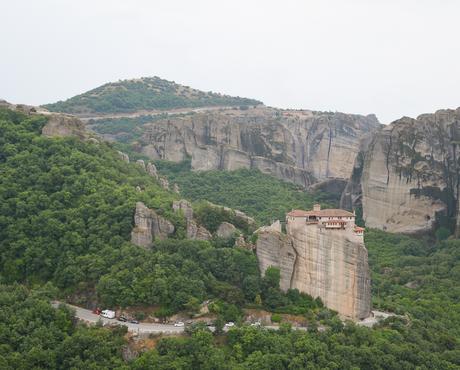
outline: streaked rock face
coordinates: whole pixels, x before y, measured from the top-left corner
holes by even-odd
[[[355,172],[342,198],[342,205],[348,208],[362,203],[363,217],[367,226],[388,231],[412,234],[431,231],[438,217],[442,215],[452,219],[458,217],[459,171],[460,109],[454,110],[441,110],[433,114],[424,114],[415,119],[403,118],[382,129],[374,135],[368,147],[358,157],[361,161],[355,165]]]
[[[175,232],[174,226],[171,222],[160,216],[153,210],[148,208],[141,202],[136,202],[136,209],[134,219],[135,226],[132,231],[131,236],[131,242],[136,245],[146,248],[151,247],[155,238],[164,239]]]
[[[291,238],[285,234],[272,228],[262,228],[257,232],[258,236],[256,248],[256,252],[259,263],[260,271],[264,274],[267,268],[271,266],[279,268],[281,277],[280,282],[280,288],[285,291],[291,288],[291,281],[294,271],[294,267],[296,260],[296,252],[293,247]]]
[[[153,159],[164,159],[178,162],[191,157],[193,170],[209,170],[213,169],[232,170],[243,168],[256,168],[267,174],[304,186],[308,186],[316,181],[331,178],[349,178],[355,157],[359,150],[359,139],[366,133],[374,130],[380,125],[374,116],[364,116],[339,113],[321,113],[309,111],[286,111],[263,107],[243,111],[235,110],[201,113],[180,117],[173,117],[145,125],[145,132],[141,141],[142,152]]]
[[[368,254],[361,237],[355,236],[352,231],[329,230],[312,225],[288,225],[287,232],[291,238],[293,247],[296,253],[296,261],[290,287],[307,293],[314,297],[320,297],[326,306],[336,311],[341,315],[353,319],[362,319],[369,316],[371,303],[370,278],[368,263]]]
[[[282,290],[295,289],[307,293],[314,297],[320,297],[327,307],[337,311],[341,316],[355,320],[365,318],[370,315],[371,303],[370,276],[368,264],[368,255],[362,237],[354,234],[352,229],[340,231],[321,228],[315,224],[307,225],[303,222],[294,222],[287,225],[287,234],[283,234],[275,227],[265,227],[258,230],[258,237],[256,249],[260,269],[263,274],[269,266],[279,267],[281,276],[280,285]]]

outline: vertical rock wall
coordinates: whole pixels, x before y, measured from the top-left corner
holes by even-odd
[[[370,277],[367,251],[361,237],[355,236],[351,230],[344,231],[330,230],[313,225],[303,225],[299,227],[288,224],[288,234],[292,240],[292,244],[297,256],[291,283],[291,287],[307,293],[314,297],[320,297],[328,308],[335,310],[343,316],[354,319],[361,319],[369,316],[371,303],[370,284]]]
[[[370,276],[367,251],[363,242],[363,238],[354,234],[351,228],[347,230],[327,230],[315,224],[306,226],[305,222],[294,223],[287,224],[287,235],[271,227],[265,227],[258,230],[258,237],[256,249],[260,269],[263,274],[268,267],[273,266],[279,268],[281,276],[280,285],[282,290],[295,289],[307,293],[314,297],[320,297],[327,307],[337,311],[341,316],[355,320],[369,317],[371,308],[371,299]]]

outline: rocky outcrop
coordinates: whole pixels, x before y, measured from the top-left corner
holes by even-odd
[[[168,190],[169,192],[169,181],[164,177],[159,177],[159,181],[160,185],[164,190]]]
[[[236,220],[237,221],[245,223],[250,226],[254,226],[256,223],[254,219],[252,217],[248,216],[243,212],[242,211],[223,206],[217,205],[210,202],[206,202],[210,207],[222,209],[226,212],[227,212],[234,215]]]
[[[145,131],[141,141],[141,152],[153,159],[164,159],[178,162],[191,157],[192,168],[196,170],[256,168],[263,172],[306,187],[317,180],[333,178],[348,179],[359,147],[360,137],[380,126],[375,116],[364,116],[339,113],[324,113],[308,111],[286,111],[263,107],[245,110],[227,110],[219,112],[205,112],[184,116],[172,117],[145,125]]]
[[[237,229],[233,224],[226,222],[222,222],[219,226],[216,232],[217,237],[225,239],[229,239],[233,237],[237,233]]]
[[[159,215],[154,210],[147,208],[143,202],[137,202],[134,218],[134,228],[131,234],[131,242],[136,245],[147,248],[150,247],[155,239],[164,239],[173,234],[175,229],[173,224],[171,222]]]
[[[140,167],[145,171],[147,171],[146,168],[146,166],[144,160],[140,159],[136,161],[136,164]]]
[[[156,179],[158,179],[158,172],[156,166],[152,163],[149,162],[146,167],[146,170],[148,174]]]
[[[327,307],[337,311],[341,316],[355,320],[363,319],[369,316],[371,305],[370,278],[367,250],[364,245],[362,236],[355,235],[351,229],[342,231],[324,228],[315,224],[297,223],[287,223],[287,234],[283,234],[278,226],[264,227],[257,231],[258,236],[256,250],[260,271],[264,273],[269,266],[280,268],[280,286],[282,290],[295,289],[307,293],[313,297],[320,297]]]
[[[193,209],[190,203],[186,200],[182,199],[183,200],[175,201],[173,203],[173,211],[177,212],[181,211],[186,219],[186,235],[188,239],[203,240],[210,240],[212,237],[211,233],[204,227],[200,225],[193,219]]]
[[[357,157],[353,175],[342,197],[342,205],[349,207],[362,205],[366,226],[393,232],[414,234],[431,231],[440,219],[458,219],[459,175],[460,109],[454,110],[441,110],[433,114],[424,114],[415,119],[405,117],[392,123],[376,133],[365,150]]]
[[[130,163],[130,159],[128,155],[128,154],[125,153],[120,151],[117,151],[118,155],[119,155],[120,159],[127,163]]]
[[[83,139],[87,137],[87,133],[85,131],[85,124],[79,119],[73,116],[62,114],[50,114],[48,117],[48,121],[42,129],[42,135],[49,137],[62,137],[73,136],[78,138]]]
[[[260,228],[257,232],[258,237],[256,247],[256,252],[259,263],[259,268],[263,275],[268,267],[276,267],[280,269],[280,288],[285,291],[291,288],[291,280],[294,273],[294,267],[296,259],[296,253],[293,247],[291,238],[287,235],[273,228],[268,227],[264,228]]]

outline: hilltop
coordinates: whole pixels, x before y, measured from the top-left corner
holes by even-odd
[[[94,114],[129,113],[140,111],[163,110],[182,108],[190,108],[220,106],[246,106],[263,104],[259,100],[230,96],[212,92],[206,92],[182,85],[156,77],[146,77],[138,79],[120,80],[116,82],[111,82],[84,93],[65,100],[43,106],[50,111],[70,113],[79,115]]]

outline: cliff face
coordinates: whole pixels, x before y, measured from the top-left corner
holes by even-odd
[[[160,216],[153,210],[148,208],[141,202],[137,202],[134,218],[134,222],[135,226],[132,231],[131,236],[131,242],[136,245],[146,248],[151,247],[155,238],[161,239],[165,239],[174,232],[174,225],[164,218]]]
[[[314,297],[320,297],[326,306],[338,312],[342,316],[353,319],[362,319],[369,316],[371,307],[370,278],[367,250],[364,245],[362,237],[354,235],[351,230],[347,231],[329,230],[302,222],[287,224],[287,235],[271,228],[262,228],[258,233],[258,239],[256,248],[260,269],[263,274],[269,266],[279,267],[281,275],[280,287],[284,290],[291,288],[307,293]]]
[[[145,131],[140,143],[142,152],[153,159],[164,159],[178,162],[191,157],[193,170],[209,170],[213,169],[232,170],[243,168],[257,168],[263,172],[306,187],[315,181],[331,178],[349,178],[355,157],[359,150],[359,140],[366,133],[374,130],[380,125],[374,116],[364,116],[339,113],[320,113],[308,111],[285,111],[264,107],[244,110],[229,109],[218,112],[208,112],[169,118],[145,125]]]
[[[456,110],[441,110],[433,114],[424,114],[415,119],[403,118],[392,123],[375,134],[367,149],[362,152],[355,163],[355,171],[342,198],[342,206],[350,206],[362,204],[366,226],[386,230],[390,232],[417,233],[430,231],[441,215],[446,219],[458,219],[459,179],[460,108]]]

